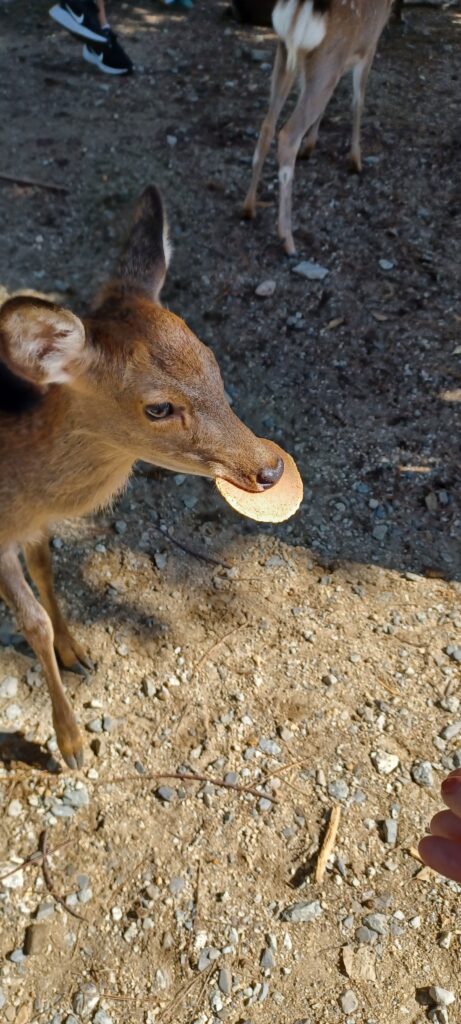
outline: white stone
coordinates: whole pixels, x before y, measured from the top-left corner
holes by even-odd
[[[376,751],[371,753],[371,759],[378,773],[384,775],[392,773],[400,764],[398,756],[384,751]]]

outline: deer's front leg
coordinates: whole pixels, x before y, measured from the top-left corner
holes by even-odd
[[[28,571],[39,592],[42,601],[51,619],[54,635],[54,646],[62,667],[84,676],[93,669],[93,664],[81,645],[72,635],[64,618],[54,593],[52,564],[48,538],[45,536],[34,543],[29,543],[24,550]]]
[[[71,769],[81,767],[83,763],[83,740],[73,710],[64,690],[60,676],[53,644],[54,637],[52,624],[49,615],[35,597],[25,579],[15,547],[0,548],[0,591],[11,608],[25,637],[37,656],[43,668],[52,703],[53,723],[59,748],[66,763]]]

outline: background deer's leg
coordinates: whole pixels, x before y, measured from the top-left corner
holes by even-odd
[[[320,65],[319,69],[313,68],[309,77],[305,80],[296,106],[291,116],[279,133],[278,146],[279,179],[280,187],[278,233],[288,255],[296,253],[292,232],[292,185],[296,158],[303,138],[306,132],[320,121],[337,82],[337,76],[327,78]]]
[[[15,615],[22,632],[38,658],[43,668],[52,703],[53,723],[59,748],[64,759],[70,768],[81,767],[83,762],[82,739],[73,710],[64,690],[60,676],[53,645],[53,628],[48,614],[34,596],[24,577],[22,568],[15,547],[0,548],[0,589]]]
[[[353,78],[353,122],[352,141],[351,148],[348,159],[348,163],[351,170],[360,173],[362,168],[360,138],[361,126],[361,121],[364,103],[366,84],[373,60],[374,54],[374,50],[373,53],[363,58],[354,66],[352,74]]]
[[[323,115],[311,126],[300,147],[298,154],[298,159],[308,159],[314,150],[317,142],[319,130]]]
[[[278,42],[271,82],[271,92],[269,109],[261,127],[258,142],[253,157],[253,167],[251,183],[244,204],[243,210],[246,217],[253,218],[256,212],[256,199],[257,189],[264,162],[275,133],[277,120],[290,91],[296,74],[296,67],[288,69],[287,64],[287,51],[284,43]]]
[[[39,592],[40,597],[50,617],[54,633],[54,646],[63,667],[78,674],[86,675],[86,669],[91,670],[93,666],[91,661],[81,646],[72,636],[59,606],[54,592],[52,563],[48,537],[44,536],[34,543],[30,543],[25,546],[24,552],[29,573]]]

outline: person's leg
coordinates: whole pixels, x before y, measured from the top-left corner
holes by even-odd
[[[98,12],[98,15],[101,26],[103,28],[109,27],[109,24],[106,12],[104,0],[95,0]]]

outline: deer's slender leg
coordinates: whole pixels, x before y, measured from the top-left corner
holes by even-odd
[[[54,635],[54,646],[63,667],[82,675],[86,674],[85,669],[90,670],[94,667],[82,647],[72,636],[60,608],[55,595],[53,585],[53,575],[51,555],[49,547],[48,538],[45,536],[34,543],[29,543],[24,550],[28,571],[39,592],[41,600],[49,615],[52,623]]]
[[[298,154],[298,159],[308,159],[314,150],[318,139],[319,130],[323,115],[321,115],[308,131],[300,147]]]
[[[313,68],[312,73],[305,82],[294,111],[279,133],[278,146],[279,179],[280,190],[278,232],[288,255],[296,253],[292,233],[292,186],[296,157],[305,133],[320,120],[337,83],[337,75],[330,75],[327,79],[319,66],[317,73]]]
[[[361,125],[361,121],[364,103],[366,84],[373,60],[374,52],[370,55],[368,54],[353,67],[353,124],[351,149],[349,154],[348,161],[351,170],[360,173],[362,169],[360,139]]]
[[[24,577],[16,549],[10,546],[5,548],[0,548],[0,590],[15,614],[22,632],[42,664],[52,703],[53,723],[59,748],[64,759],[69,767],[74,768],[81,767],[83,762],[82,739],[72,707],[64,690],[60,676],[53,645],[53,629],[49,615],[34,596]]]
[[[275,133],[277,121],[293,84],[296,73],[296,68],[287,68],[287,51],[284,43],[278,42],[271,82],[271,92],[269,109],[261,127],[257,145],[253,157],[253,166],[251,183],[244,204],[243,210],[245,217],[254,218],[256,211],[256,202],[257,188],[266,156],[272,142]]]

